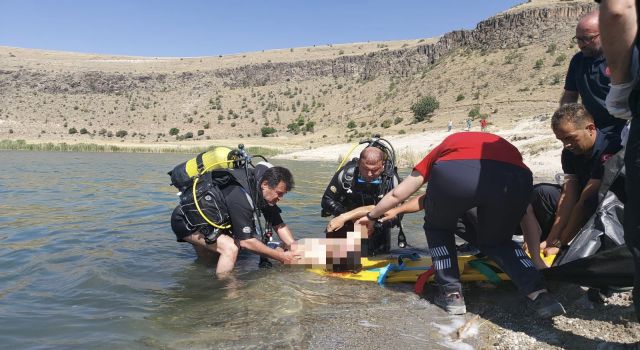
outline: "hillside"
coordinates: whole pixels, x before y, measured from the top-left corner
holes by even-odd
[[[247,144],[302,148],[346,142],[376,133],[388,136],[444,129],[450,119],[458,130],[471,111],[488,115],[492,129],[512,128],[520,122],[553,111],[561,93],[568,62],[578,48],[570,42],[578,17],[596,7],[590,0],[568,1],[537,0],[518,6],[479,23],[474,30],[450,32],[438,38],[405,41],[360,43],[341,45],[321,45],[216,57],[176,58],[111,56],[0,47],[0,139],[39,141],[166,145],[171,144],[194,145],[243,142]],[[435,96],[441,105],[430,121],[414,123],[410,106],[422,96]],[[262,128],[274,128],[270,137],[262,137]],[[172,128],[177,129],[177,135],[169,135]]]

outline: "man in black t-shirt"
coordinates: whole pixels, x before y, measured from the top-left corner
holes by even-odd
[[[196,228],[190,225],[180,206],[176,207],[171,218],[171,226],[179,242],[187,242],[191,244],[200,258],[208,258],[219,254],[216,270],[216,274],[220,277],[227,275],[233,269],[240,248],[247,249],[255,253],[286,263],[292,263],[300,254],[270,248],[259,239],[256,220],[258,220],[254,206],[257,205],[265,220],[276,232],[287,248],[294,242],[293,234],[282,220],[277,202],[294,187],[293,177],[288,169],[281,167],[273,167],[267,163],[259,163],[254,170],[254,182],[249,181],[243,186],[241,181],[231,181],[227,184],[220,187],[231,223],[231,229],[222,231],[213,241],[206,242],[205,235]],[[257,200],[255,204],[250,192],[257,192]],[[254,189],[245,187],[255,185]]]
[[[535,265],[539,268],[547,267],[539,256],[539,249],[544,249],[546,253],[555,254],[558,248],[569,243],[595,211],[598,200],[597,196],[604,170],[603,163],[621,149],[620,139],[617,133],[605,133],[597,129],[591,116],[582,105],[575,103],[562,106],[552,116],[552,128],[556,137],[564,146],[561,157],[562,167],[564,173],[562,186],[547,184],[539,184],[534,187],[531,203],[521,223],[526,242]],[[542,230],[538,232],[538,224]]]
[[[596,127],[604,132],[612,131],[619,133],[624,126],[625,122],[610,115],[605,106],[605,100],[608,92],[610,82],[606,59],[603,54],[598,23],[598,12],[594,11],[581,18],[576,28],[576,36],[572,39],[578,44],[580,51],[571,59],[565,82],[564,90],[559,105],[578,102],[578,96],[587,110],[593,117]]]

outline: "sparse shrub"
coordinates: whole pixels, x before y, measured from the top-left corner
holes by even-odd
[[[200,136],[204,135],[204,130],[198,130],[197,133],[198,136]]]
[[[9,129],[8,133],[9,131],[9,134],[13,134],[14,133],[13,129]]]
[[[392,124],[392,120],[388,119],[384,120],[381,124],[381,127],[387,129],[385,128],[389,128]]]
[[[188,132],[184,134],[184,138],[187,139],[193,138],[193,136],[194,136],[192,132]]]
[[[560,83],[561,81],[561,74],[557,73],[552,76],[551,86],[552,85],[556,85]]]
[[[435,110],[439,108],[439,103],[436,98],[430,95],[428,95],[423,97],[411,106],[411,110],[414,114],[415,121],[418,122],[426,121],[430,121],[431,115]]]
[[[357,126],[355,121],[351,120],[350,120],[347,125],[347,126],[349,129],[353,129]]]
[[[403,129],[401,129],[401,131],[400,129],[398,133],[401,134],[406,134],[406,131]]]
[[[116,137],[124,138],[128,133],[126,130],[118,130],[115,135],[116,135]]]
[[[404,119],[400,117],[396,117],[394,120],[394,125],[396,125],[402,122],[403,120]]]
[[[558,66],[562,65],[562,64],[566,59],[566,55],[563,53],[561,53],[561,54],[557,56],[553,64],[553,66]]]
[[[77,132],[76,128],[73,127],[69,129],[68,132],[70,134],[76,134]]]
[[[553,56],[553,54],[554,56],[557,48],[557,45],[554,43],[553,43],[548,46],[546,53],[548,53]]]
[[[97,134],[102,136],[106,134],[107,132],[108,131],[104,128],[103,128],[98,132],[99,133]]]
[[[113,138],[113,132],[112,131],[108,131],[107,133],[107,137],[111,138],[112,136]]]
[[[83,128],[80,130],[80,134],[87,134],[88,132],[89,131],[85,128]]]
[[[465,96],[463,94],[459,94],[456,98],[456,102],[463,100],[464,100]]]
[[[538,70],[542,68],[544,64],[544,59],[541,58],[541,59],[536,60],[535,64],[533,68]]]
[[[179,134],[179,129],[174,127],[169,130],[169,135],[174,136]]]
[[[210,124],[208,121],[207,123],[203,125],[204,130],[205,129],[209,129],[210,128]]]

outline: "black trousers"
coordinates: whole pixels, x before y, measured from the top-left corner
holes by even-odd
[[[625,233],[625,241],[634,258],[635,268],[635,273],[633,297],[637,319],[640,323],[640,115],[635,115],[632,121],[625,152],[626,184],[627,200],[625,204],[624,229]]]
[[[534,185],[530,204],[532,205],[533,211],[541,229],[541,241],[546,240],[555,220],[555,215],[561,193],[561,188],[559,185],[544,183]]]
[[[532,176],[530,171],[507,163],[489,160],[454,160],[436,162],[433,166],[427,188],[424,206],[425,210],[425,222],[424,227],[435,270],[435,282],[446,291],[459,291],[461,288],[454,234],[458,220],[471,208],[477,208],[477,231],[457,232],[464,239],[473,244],[497,263],[511,278],[522,294],[528,294],[534,291],[545,288],[543,280],[531,261],[519,245],[512,241],[512,236],[528,205],[532,189]]]

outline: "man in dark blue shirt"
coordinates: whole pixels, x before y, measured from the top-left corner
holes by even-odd
[[[598,23],[598,12],[594,11],[584,16],[579,22],[576,28],[576,36],[572,39],[578,44],[580,51],[571,59],[565,82],[564,91],[560,101],[560,105],[577,102],[579,96],[584,107],[593,117],[596,128],[604,132],[612,131],[619,134],[624,126],[625,122],[610,115],[605,106],[605,100],[608,93],[610,80],[606,60],[603,54]]]
[[[596,128],[593,118],[582,105],[575,103],[562,106],[552,116],[552,128],[556,138],[562,142],[564,146],[561,158],[564,173],[562,186],[547,184],[535,185],[531,203],[521,223],[526,242],[535,265],[539,268],[547,267],[539,256],[539,249],[543,249],[548,253],[557,253],[558,248],[568,244],[595,211],[598,200],[597,196],[604,170],[603,163],[621,149],[620,140],[618,133],[604,133]]]

